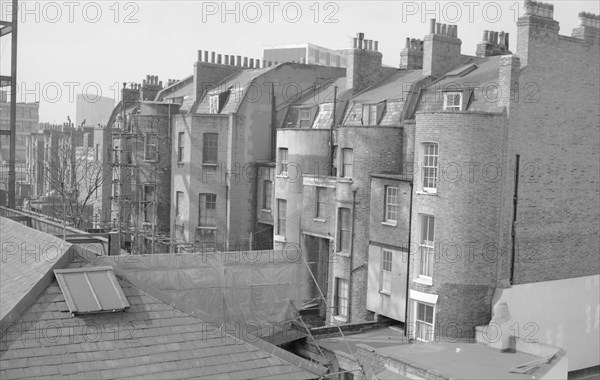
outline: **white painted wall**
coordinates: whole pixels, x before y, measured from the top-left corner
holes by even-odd
[[[507,303],[510,315],[514,324],[511,328],[511,333],[518,334],[520,339],[537,339],[542,343],[561,347],[567,351],[569,371],[600,365],[600,275],[553,281],[516,285],[508,289],[496,289],[493,305],[503,302]]]

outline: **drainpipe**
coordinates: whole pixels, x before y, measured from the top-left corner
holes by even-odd
[[[411,252],[411,241],[412,219],[412,214],[413,192],[413,183],[411,180],[410,185],[410,190],[409,219],[409,224],[408,228],[409,232],[408,237],[408,246],[407,269],[406,287],[405,306],[405,317],[404,336],[407,337],[408,312],[409,306],[409,294],[410,274],[411,266],[410,268],[411,258],[410,256]]]
[[[330,135],[329,137],[330,141],[329,146],[330,160],[329,175],[333,177],[334,157],[333,145],[334,130],[336,123],[336,116],[337,94],[337,86],[334,86],[334,97],[333,101],[332,120],[332,124],[330,130]]]
[[[348,279],[348,285],[349,293],[351,293],[352,287],[352,277],[354,269],[353,268],[353,256],[354,248],[355,226],[355,220],[356,198],[356,193],[358,189],[356,188],[352,190],[353,194],[352,213],[352,234],[351,239],[350,256],[350,260],[349,265],[350,271]],[[348,324],[351,319],[351,308],[352,302],[349,302],[348,309]]]

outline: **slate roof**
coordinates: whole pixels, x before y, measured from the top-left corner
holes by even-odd
[[[168,304],[163,294],[142,286],[125,280],[115,272],[130,306],[127,312],[88,314],[72,317],[56,280],[45,286],[41,294],[2,335],[0,341],[0,378],[8,379],[32,377],[37,379],[50,378],[96,378],[103,379],[126,378],[180,378],[241,379],[252,378],[279,379],[283,378],[298,379],[317,378],[326,370],[265,341],[248,339],[252,335],[241,326],[217,329],[214,322],[206,323],[197,316],[185,312],[173,302]],[[22,237],[30,241],[45,241],[47,235],[23,226]],[[66,266],[73,268],[93,265],[76,255],[69,255],[71,259]],[[3,224],[16,224],[15,222],[2,220]]]
[[[53,276],[52,269],[59,264],[62,259],[72,245],[56,237],[32,229],[22,224],[0,216],[1,251],[0,270],[0,321],[2,329],[9,323],[13,321],[24,308],[21,301],[27,298],[31,300],[38,296],[42,289],[37,289],[36,285],[45,279],[48,284]]]
[[[240,71],[226,78],[211,90],[207,92],[206,96],[200,101],[194,113],[199,114],[205,114],[209,113],[209,96],[212,94],[217,94],[225,91],[231,88],[232,90],[227,102],[223,107],[220,114],[236,113],[243,100],[248,89],[253,81],[265,73],[280,66],[281,64],[265,68],[257,69],[248,69]]]
[[[498,95],[499,65],[501,56],[494,56],[482,58],[472,58],[463,65],[450,72],[438,81],[432,84],[424,90],[416,112],[434,112],[443,110],[443,97],[442,92],[450,90],[473,90],[465,92],[465,96],[470,96],[470,102],[469,100],[465,111],[476,112],[493,112],[498,113],[502,112],[502,108],[498,106]]]

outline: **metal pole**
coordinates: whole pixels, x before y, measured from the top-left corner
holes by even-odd
[[[17,37],[18,15],[18,0],[13,0],[12,24],[11,39],[11,93],[10,128],[9,157],[8,190],[8,207],[15,209],[16,197],[16,188],[15,184],[16,180],[15,166],[16,154],[16,109],[17,105],[16,98],[17,87],[16,89],[17,73]]]

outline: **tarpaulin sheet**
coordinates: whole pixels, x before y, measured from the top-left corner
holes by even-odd
[[[107,259],[107,264],[117,265],[128,277],[142,282],[150,287],[166,292],[175,300],[180,301],[193,308],[209,314],[233,326],[244,328],[248,327],[259,337],[279,332],[289,327],[288,322],[297,316],[297,310],[302,306],[302,289],[306,287],[307,269],[300,252],[284,251],[256,251],[222,252],[206,254],[167,254],[120,256],[121,260]]]

